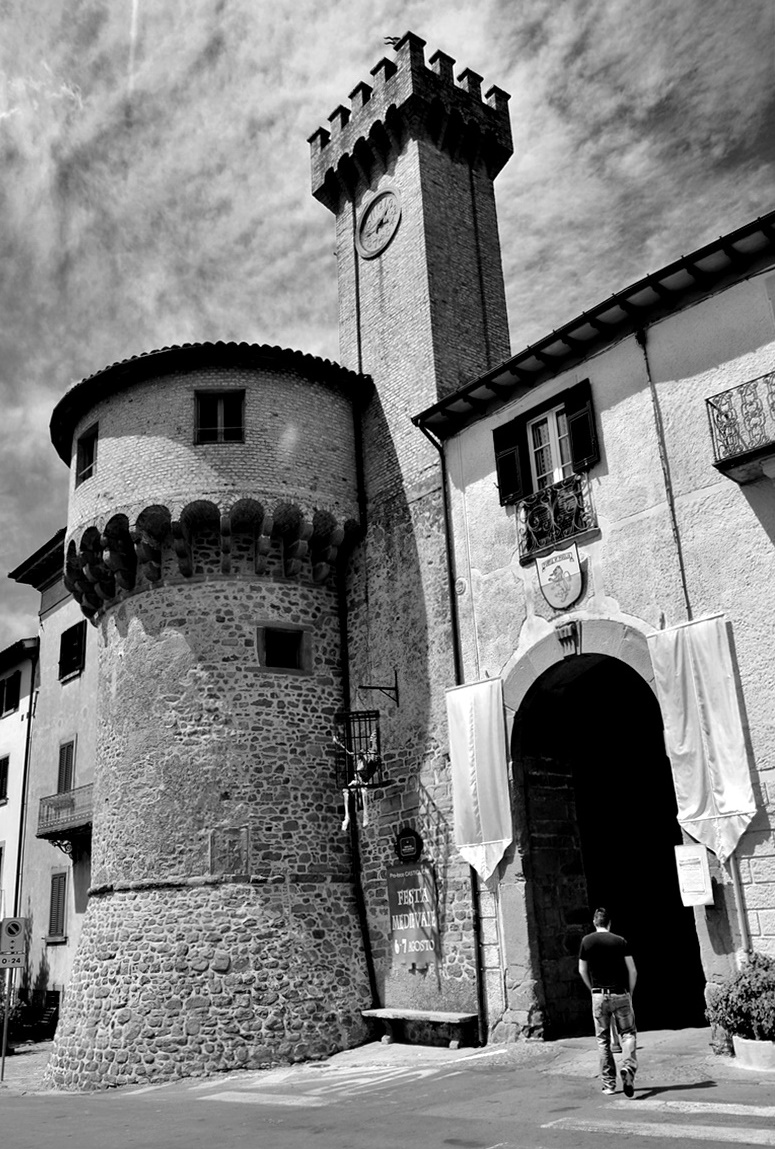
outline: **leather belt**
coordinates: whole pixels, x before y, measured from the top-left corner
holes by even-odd
[[[594,987],[592,991],[594,993],[598,993],[620,995],[628,994],[628,990],[619,989],[608,987]]]

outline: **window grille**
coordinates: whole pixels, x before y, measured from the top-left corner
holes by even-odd
[[[210,840],[210,872],[214,875],[249,875],[249,862],[248,855],[249,839],[247,826],[234,828],[222,828],[211,831]]]
[[[338,713],[335,717],[336,771],[338,789],[372,789],[385,785],[386,781],[381,753],[378,711],[350,711]]]

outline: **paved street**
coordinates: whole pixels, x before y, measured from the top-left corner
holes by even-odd
[[[615,1146],[623,1139],[647,1149],[693,1140],[708,1145],[739,1144],[775,1147],[775,1078],[739,1069],[733,1062],[710,1054],[707,1029],[643,1034],[638,1042],[641,1066],[634,1099],[601,1096],[591,1038],[459,1051],[414,1046],[373,1044],[334,1057],[327,1062],[261,1072],[250,1071],[96,1094],[51,1094],[39,1089],[45,1051],[21,1053],[7,1062],[7,1082],[0,1092],[2,1143],[8,1149],[38,1149],[71,1144],[88,1149],[169,1149],[217,1146],[226,1149],[300,1149],[312,1142],[321,1149],[390,1149],[419,1146],[425,1149],[570,1149]]]

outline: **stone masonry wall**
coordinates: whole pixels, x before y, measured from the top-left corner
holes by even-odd
[[[362,865],[370,934],[382,1004],[416,1008],[477,1011],[476,962],[469,868],[454,846],[451,786],[444,689],[454,683],[450,616],[446,585],[441,494],[438,488],[401,506],[397,501],[372,508],[367,538],[355,558],[351,575],[350,616],[351,678],[355,709],[378,708],[381,713],[381,739],[388,784],[370,799],[368,827],[361,824]],[[425,842],[422,858],[433,865],[438,892],[441,957],[438,970],[399,965],[391,955],[386,869],[398,863],[394,841],[399,830],[406,827],[416,830]],[[380,693],[361,689],[361,684],[392,683],[394,669],[399,671],[399,705]]]
[[[193,542],[195,576],[186,581],[164,560],[167,576],[151,591],[132,595],[105,613],[100,622],[99,712],[91,898],[52,1063],[51,1080],[58,1085],[98,1087],[126,1081],[318,1056],[363,1040],[365,1029],[359,1010],[370,1002],[364,954],[353,897],[348,838],[341,831],[340,802],[335,788],[333,718],[343,703],[337,596],[333,585],[286,578],[277,554],[261,579],[239,562],[233,575],[218,574],[216,541],[207,530]],[[263,626],[299,627],[309,648],[304,671],[273,670],[260,662],[256,631]],[[230,833],[244,836],[234,872],[215,865],[214,837]]]
[[[369,993],[359,963],[353,959],[360,945],[349,883],[323,878],[298,881],[278,879],[270,882],[136,887],[92,896],[48,1074],[49,1083],[62,1088],[106,1087],[317,1058],[363,1040],[363,1022],[358,1011]]]

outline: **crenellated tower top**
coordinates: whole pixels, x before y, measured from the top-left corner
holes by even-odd
[[[482,77],[466,67],[454,81],[454,60],[442,51],[435,51],[426,66],[424,55],[425,40],[408,31],[395,46],[395,59],[382,58],[372,70],[373,84],[361,82],[350,92],[350,107],[338,106],[328,117],[330,128],[319,127],[310,137],[313,196],[334,212],[343,194],[349,199],[360,182],[369,183],[375,163],[384,165],[390,152],[399,148],[407,126],[417,134],[424,133],[441,151],[472,164],[483,163],[490,179],[494,179],[514,151],[508,109],[509,94],[493,85],[482,100]]]

